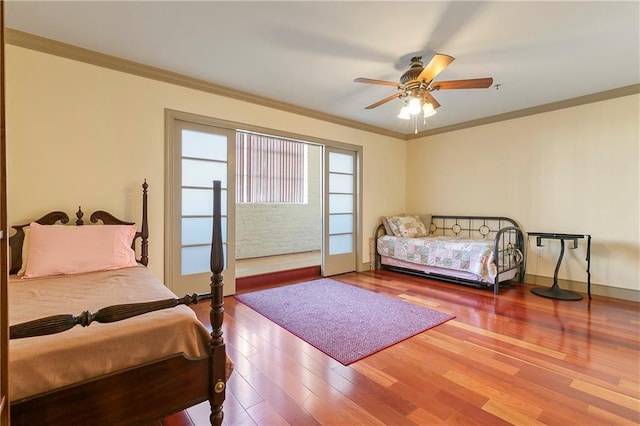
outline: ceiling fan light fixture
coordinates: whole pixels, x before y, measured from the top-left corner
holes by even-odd
[[[402,107],[399,114],[398,113],[398,118],[407,120],[411,118],[411,116],[409,112],[409,107],[406,105]]]
[[[424,118],[427,118],[432,116],[436,114],[437,112],[431,103],[425,103],[423,106],[423,114]]]
[[[408,110],[409,114],[414,115],[418,114],[422,109],[422,107],[421,100],[417,98],[411,98],[408,104]]]

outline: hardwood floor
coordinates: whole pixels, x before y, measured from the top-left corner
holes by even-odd
[[[531,285],[514,284],[501,290],[497,297],[489,290],[477,289],[386,271],[342,274],[334,279],[456,315],[454,319],[350,365],[344,366],[230,297],[225,299],[225,341],[236,368],[228,384],[224,423],[228,425],[383,425],[467,425],[536,424],[559,425],[640,424],[640,304],[597,296],[590,301],[569,302],[542,298],[530,293]],[[207,424],[208,405],[202,404],[187,411],[188,419],[165,424]],[[197,312],[203,321],[207,320],[206,306],[202,305]]]

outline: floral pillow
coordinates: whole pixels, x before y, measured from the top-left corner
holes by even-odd
[[[429,232],[420,217],[416,215],[408,215],[404,216],[395,216],[387,217],[387,222],[393,235],[401,237],[409,237],[411,238],[427,236]]]

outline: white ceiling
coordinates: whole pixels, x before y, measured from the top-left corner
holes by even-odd
[[[490,77],[501,87],[432,92],[442,106],[420,131],[453,125],[640,83],[640,1],[505,2],[417,1],[407,2],[351,1],[254,2],[184,1],[5,1],[5,21],[6,27],[190,76],[226,87],[405,134],[414,133],[413,124],[396,118],[403,101],[396,99],[370,111],[363,108],[396,92],[394,87],[352,82],[357,76],[397,82],[414,55],[422,55],[426,64],[434,53],[448,54],[456,58],[434,81]]]

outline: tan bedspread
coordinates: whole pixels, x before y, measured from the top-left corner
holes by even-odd
[[[186,306],[179,306],[108,324],[93,323],[88,327],[77,326],[71,330],[53,335],[11,340],[9,349],[10,389],[11,400],[15,401],[59,387],[80,382],[93,377],[181,353],[193,358],[206,357],[208,352],[209,332],[198,320],[194,312]],[[77,315],[86,310],[94,312],[109,305],[150,301],[176,297],[173,293],[161,283],[144,267],[134,267],[111,271],[97,272],[61,277],[26,279],[12,278],[9,283],[10,319],[11,325],[51,315],[62,314],[72,314]]]

